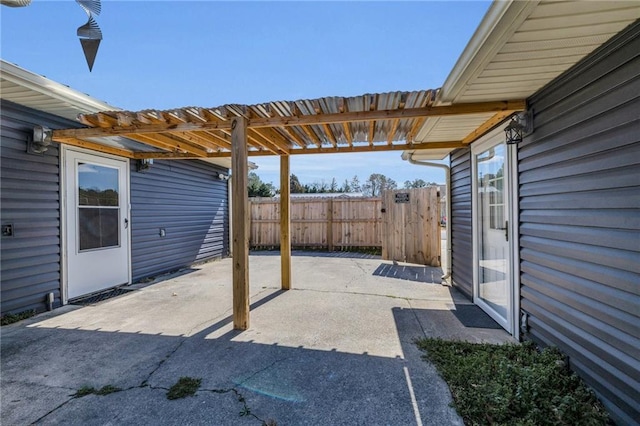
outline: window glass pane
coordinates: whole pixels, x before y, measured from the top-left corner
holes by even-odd
[[[78,163],[78,185],[79,189],[78,204],[85,206],[118,206],[119,202],[118,191],[119,191],[118,182],[118,169],[87,163]]]
[[[78,208],[79,230],[79,250],[85,250],[116,246],[119,246],[119,209],[107,208]]]

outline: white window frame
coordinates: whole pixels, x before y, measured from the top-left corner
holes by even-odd
[[[507,181],[508,185],[505,189],[508,199],[508,204],[504,208],[504,212],[509,221],[508,228],[509,241],[508,246],[510,256],[507,263],[508,271],[508,283],[511,308],[507,318],[506,330],[516,339],[520,339],[520,283],[519,279],[520,273],[519,267],[520,263],[519,248],[519,204],[517,150],[517,145],[506,145],[506,152],[504,177],[508,177]],[[504,130],[507,120],[472,144],[470,156],[471,168],[472,237],[473,263],[473,302],[478,304],[479,278],[478,274],[479,256],[479,231],[477,227],[478,215],[477,182],[476,178],[477,170],[475,156],[500,142],[504,142]],[[498,319],[494,318],[501,326],[505,326]]]

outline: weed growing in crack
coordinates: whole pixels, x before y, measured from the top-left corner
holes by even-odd
[[[177,383],[172,386],[167,393],[167,399],[173,400],[183,398],[190,396],[194,396],[200,387],[202,379],[198,378],[199,379],[188,377],[181,377],[177,382]]]
[[[235,396],[237,401],[242,404],[242,408],[239,413],[240,417],[252,417],[261,422],[261,426],[277,426],[277,422],[272,419],[264,420],[259,417],[251,411],[244,396],[237,389],[233,388],[228,388],[226,389],[204,389],[203,391],[211,392],[218,394],[226,394],[232,392]]]
[[[73,394],[73,397],[78,398],[80,398],[91,394],[95,394],[96,391],[94,387],[84,386],[77,390],[75,394]]]
[[[80,398],[89,395],[93,394],[102,396],[121,391],[123,389],[110,385],[106,385],[99,389],[95,389],[94,387],[86,386],[81,387],[76,393],[72,395],[75,398]]]
[[[95,392],[96,395],[100,395],[102,396],[121,391],[123,389],[110,385],[106,385],[100,389]]]

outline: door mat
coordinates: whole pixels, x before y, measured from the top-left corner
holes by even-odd
[[[480,308],[476,305],[468,305],[456,304],[456,309],[451,312],[456,316],[456,317],[465,327],[476,328],[501,329],[502,327]]]
[[[107,300],[135,290],[136,289],[114,288],[103,292],[82,297],[69,301],[69,304],[75,305],[79,305],[84,306],[93,305]]]

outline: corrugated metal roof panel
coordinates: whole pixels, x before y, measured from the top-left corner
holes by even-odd
[[[331,148],[364,146],[385,147],[401,141],[413,142],[418,125],[423,121],[412,118],[386,118],[386,113],[406,109],[426,108],[432,106],[437,91],[430,90],[408,92],[402,91],[346,97],[333,96],[316,99],[304,99],[293,101],[276,101],[252,105],[226,105],[209,108],[190,107],[168,110],[118,111],[105,111],[95,114],[87,114],[80,116],[83,122],[92,126],[105,128],[105,137],[111,127],[136,129],[153,124],[187,125],[184,131],[174,131],[169,128],[170,135],[163,135],[163,129],[158,129],[157,134],[147,133],[139,140],[144,143],[146,138],[156,138],[163,143],[156,145],[163,151],[196,154],[209,144],[213,144],[215,153],[226,154],[230,152],[230,138],[229,123],[234,117],[243,116],[249,119],[289,118],[303,121],[299,124],[271,125],[251,127],[248,132],[249,151],[279,154],[285,152],[301,152],[308,148]],[[324,124],[304,124],[303,118],[331,114],[345,114],[345,120]],[[350,118],[348,113],[385,111],[385,118],[364,120]],[[154,152],[137,145],[120,141],[120,146],[135,152]],[[205,122],[214,124],[212,128],[194,130],[194,125],[198,126]],[[223,128],[215,123],[228,126]]]

